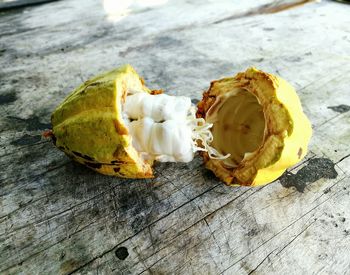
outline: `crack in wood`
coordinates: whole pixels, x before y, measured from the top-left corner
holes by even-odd
[[[159,259],[153,263],[148,267],[139,273],[137,274],[140,275],[146,272],[147,271],[151,272],[149,273],[152,274],[151,268],[155,266],[157,263],[161,261],[165,258],[169,256],[169,254],[168,256],[167,254],[163,256]],[[117,270],[115,269],[113,270],[111,271],[113,271]]]
[[[313,221],[304,228],[297,234],[286,244],[273,256],[276,256],[278,255],[293,242],[312,225],[318,220],[314,219]],[[265,261],[267,259],[271,256],[271,254],[277,250],[278,250],[278,246],[277,248],[273,249],[268,255],[264,257],[254,269],[247,274],[250,275],[256,272],[257,270]]]
[[[262,261],[260,261],[258,265],[252,270],[247,274],[250,275],[254,273],[265,261],[265,260],[269,258],[271,254],[277,250],[279,248],[275,248],[277,249],[274,249],[264,257]]]
[[[115,186],[111,188],[101,193],[100,193],[93,197],[85,201],[81,202],[78,204],[74,205],[69,208],[65,210],[45,218],[23,226],[15,229],[8,233],[8,232],[5,234],[12,234],[17,231],[31,225],[34,225],[48,221],[51,219],[70,211],[74,208],[90,201],[108,192],[112,189],[113,193],[115,194],[114,190]],[[220,185],[219,182],[218,184],[214,186],[181,205],[166,215],[160,218],[148,225],[148,227],[153,224],[156,223],[167,216],[176,211],[185,205],[189,203],[198,197],[212,190]],[[82,231],[83,229],[87,227],[88,226],[84,226],[84,227],[70,235],[71,236],[72,236],[78,232]],[[141,233],[146,227],[142,229],[137,233],[137,234]],[[187,174],[193,171],[188,171],[188,172],[184,174]],[[127,240],[125,240],[120,243],[121,244]],[[50,245],[49,249],[50,248],[54,245]],[[39,253],[36,253],[32,255],[36,255]],[[130,237],[134,237],[136,235],[134,235]],[[45,251],[45,249],[42,251],[41,252]],[[95,222],[95,221],[91,223],[91,224]],[[25,260],[21,261],[24,262]],[[31,258],[32,254],[30,257]]]
[[[79,206],[92,200],[101,195],[102,193],[99,194],[85,201],[81,202],[66,209],[58,212],[52,215],[46,217],[19,227],[15,228],[13,231],[2,234],[0,236],[5,235],[3,234],[9,235],[14,233],[17,231],[32,225],[36,225],[50,220],[65,213],[70,211],[78,206]]]
[[[5,268],[6,269],[0,269],[0,273],[6,273],[4,272],[8,271],[14,267],[20,264],[22,264],[26,261],[27,261],[32,258],[41,253],[60,243],[66,239],[67,238],[61,238],[60,240],[43,249],[32,254],[23,259],[18,263],[18,262],[10,266]],[[11,274],[10,272],[9,274]]]
[[[337,164],[341,162],[349,157],[350,157],[350,154],[347,155],[343,157],[338,161],[334,164]]]
[[[314,2],[317,0],[303,0],[301,1],[288,3],[276,4],[274,3],[270,4],[266,4],[254,9],[247,12],[241,14],[237,14],[223,18],[219,20],[213,22],[213,24],[218,24],[227,21],[234,20],[246,17],[257,16],[255,15],[271,14],[281,12],[290,9],[298,7],[308,3]]]
[[[19,205],[21,206],[4,215],[0,216],[0,219],[8,218],[10,216],[22,209],[29,206],[30,205],[39,201],[43,199],[47,199],[47,195],[46,194],[36,199],[35,200],[31,199],[27,202],[23,204]],[[49,194],[49,196],[51,196],[65,189],[63,188],[58,190],[57,190]],[[1,237],[1,233],[0,235]]]
[[[204,221],[207,222],[206,219],[214,212],[211,212],[211,213],[200,219],[188,227],[181,231],[175,236],[173,237],[169,240],[167,240],[168,244],[170,244],[177,239],[180,235],[189,230],[193,227]],[[225,206],[241,197],[243,195],[253,189],[247,188],[247,190],[238,196],[233,199],[229,202],[225,204]],[[144,260],[146,260],[151,257],[158,253],[167,247],[163,247],[153,253]],[[246,198],[245,199],[249,198],[251,196],[261,190],[263,188],[260,188],[256,190]],[[131,238],[135,237],[135,236],[143,231],[142,229],[141,231],[136,234],[135,235],[130,237]],[[123,244],[125,241],[129,240],[129,238],[118,244],[119,245]],[[218,185],[214,187],[218,187],[220,185]],[[210,191],[214,189],[213,187],[212,189],[208,191]],[[224,207],[220,207],[220,209],[222,208]],[[181,206],[178,208],[179,209]]]
[[[303,214],[298,218],[282,229],[274,235],[262,243],[257,247],[252,250],[248,253],[246,254],[238,260],[229,266],[222,272],[219,274],[222,274],[240,262],[245,258],[253,253],[261,247],[285,231],[296,223],[304,217],[310,213],[323,204],[335,195],[334,193],[332,196],[330,196],[326,199],[309,210]],[[334,184],[335,185],[337,184],[346,178],[347,177],[345,177],[341,179]],[[325,194],[323,194],[318,197],[320,198]]]
[[[22,177],[18,179],[10,177],[5,178],[6,180],[15,179],[17,183],[18,184],[22,182],[24,180],[26,181],[31,180],[35,181],[37,179],[42,177],[47,174],[51,172],[62,168],[68,164],[72,162],[71,161],[67,161],[60,165],[50,168],[49,168],[43,172],[38,174],[31,175],[28,177]],[[2,187],[6,186],[9,183],[4,182],[2,183],[6,183],[4,185],[0,185]]]
[[[107,250],[98,256],[96,256],[84,264],[73,270],[68,274],[72,274],[77,272],[89,264],[93,262],[97,259],[102,257],[108,253],[112,251],[117,247],[121,245],[127,241],[131,239],[142,232],[148,227],[151,226],[156,223],[175,212],[176,211],[180,208],[189,203],[190,203],[197,198],[210,191],[217,187],[218,185],[215,186],[208,189],[204,192],[196,196],[190,200],[184,203],[175,209],[164,215],[147,225],[143,228],[137,232],[135,234],[128,237],[111,248]]]
[[[312,225],[317,221],[317,219],[313,219],[315,220],[313,221],[303,229],[290,240],[287,244],[283,246],[281,250],[279,250],[276,254],[276,256],[282,253],[282,251],[286,249],[287,247],[291,245],[292,241],[293,242]]]
[[[159,218],[140,230],[140,231],[118,243],[118,244],[98,256],[95,257],[83,265],[80,266],[68,274],[72,274],[77,272],[89,264],[93,262],[97,259],[102,257],[127,241],[131,239],[142,232],[148,227],[158,222],[164,218],[170,215],[185,205],[191,202],[197,198],[210,191],[220,186],[218,184],[210,188],[204,192],[196,196],[165,215]],[[31,224],[35,224],[47,221],[48,219],[52,219],[55,216],[61,215],[61,214],[71,210],[76,207],[86,202],[90,201],[102,194],[99,194],[94,197],[84,202],[82,202],[67,209],[48,218],[38,222]],[[201,222],[206,218],[210,216],[214,212],[212,212],[187,228],[179,232],[178,235],[169,240],[170,243],[180,235],[184,232],[188,230],[192,227]],[[247,188],[247,190],[235,198],[225,205],[229,204],[252,189]],[[247,197],[248,198],[262,189],[261,187]],[[36,255],[46,250],[45,248],[43,251],[33,254]],[[154,254],[158,253],[161,249],[151,255],[150,258]],[[49,246],[48,249],[55,245],[54,244]],[[25,227],[30,226],[27,224]],[[222,208],[224,207],[220,207],[220,209]],[[57,244],[61,242],[55,243]],[[6,269],[7,270],[10,268]]]
[[[7,156],[12,155],[14,155],[15,152],[18,152],[19,146],[22,149],[24,148],[38,146],[36,145],[48,144],[52,142],[49,141],[41,141],[43,142],[39,142],[31,144],[21,145],[17,145],[13,151],[13,152],[6,153],[2,155],[0,155],[0,159]]]
[[[201,222],[205,219],[213,214],[213,213],[231,203],[252,189],[248,188],[247,189],[247,190],[227,203],[223,206],[207,215],[191,225],[178,233],[176,236],[166,242],[170,243],[176,239],[177,237],[191,228]],[[102,257],[106,254],[112,251],[117,247],[144,231],[146,227],[145,227],[138,232],[132,236],[129,237],[118,244],[104,253],[99,256],[95,257],[91,260],[82,266],[71,272],[70,274],[72,274],[78,271],[82,268],[83,268],[97,259]],[[211,191],[219,186],[219,184],[207,190],[203,193],[193,198],[189,201],[180,206],[169,213],[148,225],[149,226],[150,226],[156,223],[162,219],[168,216],[182,207],[187,204],[191,202],[197,198],[210,191]],[[266,186],[262,186],[264,187],[259,188],[256,190],[246,198],[245,199],[249,198],[249,197],[258,192]],[[147,258],[145,260],[149,258],[164,249],[164,247],[157,251],[152,254]]]

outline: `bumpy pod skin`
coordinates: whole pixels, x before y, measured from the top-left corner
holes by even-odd
[[[234,77],[230,77],[211,82],[209,90],[203,94],[203,98],[198,104],[197,117],[201,117],[205,118],[208,111],[215,101],[216,97],[232,91],[233,88],[243,88],[256,96],[262,107],[266,123],[263,141],[259,148],[247,157],[246,156],[236,168],[229,168],[223,164],[221,160],[210,159],[207,153],[202,154],[207,168],[213,171],[215,175],[229,185],[242,185],[255,186],[267,184],[273,181],[283,174],[285,170],[300,161],[307,154],[307,147],[312,134],[311,124],[303,112],[300,101],[293,87],[284,80],[276,76],[262,72],[254,68],[249,68],[246,72],[240,73]]]
[[[53,113],[51,119],[54,144],[74,160],[102,174],[131,178],[149,178],[154,176],[151,167],[152,163],[140,159],[139,155],[132,145],[130,136],[122,118],[122,104],[125,100],[128,90],[136,90],[150,93],[150,90],[144,86],[143,81],[129,64],[115,70],[102,74],[87,81],[71,93],[56,109]]]

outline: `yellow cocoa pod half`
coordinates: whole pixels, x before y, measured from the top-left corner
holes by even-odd
[[[102,74],[87,81],[71,93],[56,109],[53,113],[51,118],[53,138],[56,146],[74,160],[102,174],[136,178],[149,178],[154,176],[151,167],[153,161],[145,161],[140,158],[138,153],[132,145],[130,136],[128,130],[123,121],[122,115],[122,105],[125,100],[128,90],[136,90],[148,93],[151,91],[144,86],[142,80],[129,64],[115,70]]]
[[[202,153],[206,167],[214,172],[216,176],[229,185],[244,185],[255,186],[267,184],[281,176],[286,169],[294,165],[302,159],[307,152],[307,147],[312,133],[311,124],[303,112],[300,101],[293,87],[281,78],[261,71],[254,68],[249,69],[235,76],[213,81],[208,91],[203,94],[203,98],[198,104],[197,116],[203,118],[209,123],[213,124],[212,130],[213,138],[212,147],[223,154],[230,154],[230,158],[219,160],[210,158],[206,152]]]

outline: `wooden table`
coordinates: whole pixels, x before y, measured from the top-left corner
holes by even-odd
[[[119,8],[98,0],[66,0],[0,13],[0,20],[0,197],[0,273],[9,274],[112,274],[350,274],[350,20],[350,6],[332,1],[231,1],[167,0],[149,1],[119,1]],[[161,88],[172,94],[189,96],[196,102],[212,80],[234,74],[252,65],[281,76],[296,86],[306,113],[312,122],[314,131],[309,153],[305,160],[271,184],[260,188],[226,187],[204,168],[199,157],[189,164],[160,164],[156,165],[157,177],[152,180],[129,180],[103,176],[72,162],[49,141],[41,138],[42,131],[50,127],[50,113],[72,89],[91,76],[126,63],[132,64],[153,89]]]

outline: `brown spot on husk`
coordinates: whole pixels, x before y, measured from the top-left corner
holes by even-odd
[[[140,77],[139,78],[141,82],[143,86],[144,84],[145,86],[145,82],[144,78]]]
[[[73,154],[82,158],[90,161],[94,161],[95,160],[91,157],[86,155],[84,155],[78,152],[74,151],[72,151]]]
[[[297,154],[298,154],[298,156],[300,159],[303,151],[301,147],[300,147]]]
[[[110,164],[123,164],[127,163],[127,162],[119,160],[114,160],[110,162],[112,163]]]
[[[102,164],[100,163],[84,162],[85,165],[91,168],[96,169],[100,169],[102,166]]]
[[[47,130],[43,132],[42,135],[44,138],[50,138],[54,137],[53,131],[51,130]]]
[[[163,94],[163,90],[152,90],[151,93],[151,95]]]
[[[121,135],[126,135],[128,134],[128,130],[123,124],[118,121],[120,120],[115,120],[114,123],[117,133]]]

